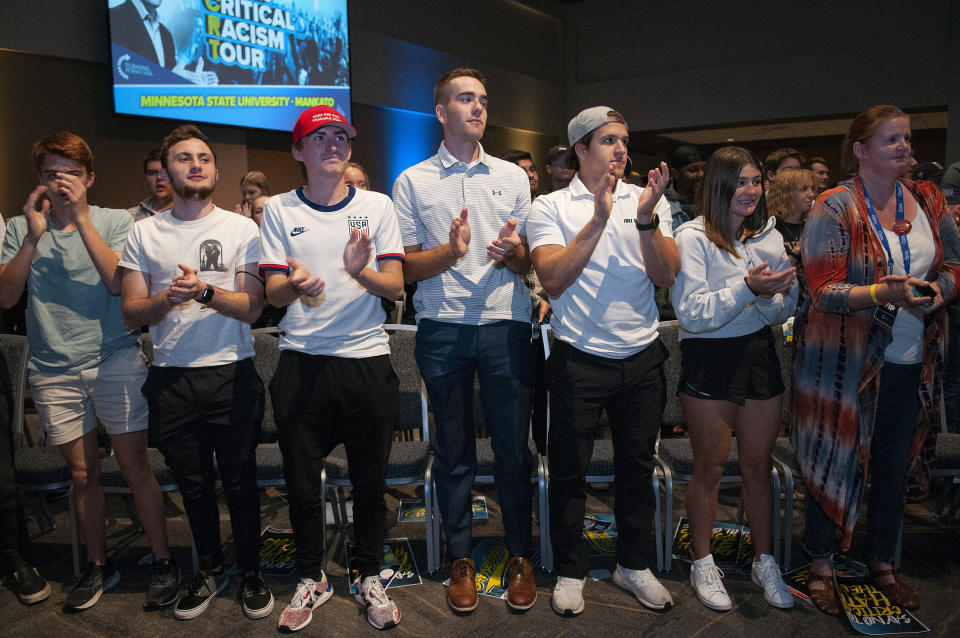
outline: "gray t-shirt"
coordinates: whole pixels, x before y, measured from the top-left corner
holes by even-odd
[[[39,241],[28,280],[27,333],[31,352],[30,369],[45,372],[75,372],[94,367],[118,350],[137,345],[137,336],[124,326],[121,313],[121,298],[111,294],[101,279],[85,247],[78,231],[62,232],[51,226]],[[113,252],[121,252],[133,220],[126,210],[91,206],[89,216],[95,228]],[[28,232],[26,218],[21,214],[8,220],[0,257],[0,263],[7,264],[14,258]]]

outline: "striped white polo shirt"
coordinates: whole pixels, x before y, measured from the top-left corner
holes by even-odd
[[[515,216],[519,235],[526,235],[526,221],[530,206],[529,182],[523,169],[512,163],[487,155],[481,145],[477,159],[469,165],[457,160],[442,143],[436,155],[405,170],[394,183],[393,196],[404,246],[420,244],[423,251],[449,242],[449,226],[465,206],[472,236],[466,255],[452,267],[439,275],[419,282],[414,299],[417,320],[427,319],[476,325],[507,319],[529,322],[531,311],[529,294],[520,277],[486,255],[486,247],[495,239],[508,219]]]

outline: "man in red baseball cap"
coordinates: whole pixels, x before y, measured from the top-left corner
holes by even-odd
[[[270,387],[286,479],[300,581],[291,602],[278,619],[281,632],[297,631],[311,622],[313,610],[332,596],[333,591],[322,569],[324,528],[319,490],[324,457],[340,443],[345,446],[353,489],[358,601],[366,607],[368,622],[379,630],[394,626],[401,620],[396,604],[386,595],[379,578],[386,507],[384,499],[386,467],[399,408],[399,385],[389,360],[388,336],[382,327],[385,317],[379,297],[397,300],[403,291],[403,246],[393,202],[386,195],[346,185],[344,177],[356,131],[337,110],[320,105],[303,112],[294,126],[292,156],[303,164],[308,185],[266,200],[261,221],[260,270],[265,274],[267,299],[273,307],[288,307],[280,326],[280,359]]]

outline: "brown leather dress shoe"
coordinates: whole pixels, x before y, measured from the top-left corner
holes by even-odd
[[[533,567],[529,561],[522,557],[514,557],[509,560],[506,571],[508,581],[507,596],[507,603],[514,610],[526,610],[532,607],[536,601],[537,591],[533,573]]]
[[[811,602],[819,609],[828,615],[837,616],[841,616],[841,609],[834,582],[834,575],[822,575],[814,573],[811,568],[807,574],[807,587]],[[814,582],[819,582],[823,584],[823,589],[813,589],[810,585]]]
[[[473,560],[469,558],[461,558],[455,560],[452,565],[450,581],[447,593],[448,604],[454,611],[465,613],[473,611],[478,606],[478,598],[475,579],[476,570]]]
[[[873,582],[884,594],[892,603],[908,610],[917,610],[920,606],[920,602],[914,591],[905,583],[901,579],[898,572],[889,569],[883,570],[875,570],[871,568],[869,571]],[[878,579],[892,575],[895,582],[883,584]]]

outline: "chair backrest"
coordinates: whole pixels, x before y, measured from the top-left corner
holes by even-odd
[[[400,406],[397,430],[415,430],[419,431],[423,441],[429,441],[427,394],[414,355],[417,326],[405,324],[383,324],[389,335],[390,349],[390,359],[399,380],[400,394]]]
[[[668,350],[669,355],[663,366],[665,376],[666,404],[663,412],[662,421],[666,424],[671,426],[683,424],[684,420],[681,406],[676,392],[680,377],[680,367],[681,361],[679,335],[679,326],[677,320],[660,321],[658,329],[661,340]]]
[[[0,405],[0,409],[6,410],[14,437],[14,444],[16,448],[22,447],[22,442],[24,418],[24,406],[27,372],[27,362],[29,358],[29,348],[26,336],[6,334],[0,334],[0,390],[6,400],[7,406]]]
[[[147,332],[142,332],[139,338],[141,350],[148,363],[153,363],[153,347],[151,335]]]
[[[276,370],[279,360],[280,353],[279,344],[279,335],[277,327],[266,327],[252,330],[255,352],[253,360],[255,368],[265,387],[269,389],[269,384]],[[276,433],[276,424],[273,413],[273,408],[269,390],[265,394],[265,405],[264,414],[261,426],[261,431],[267,433]]]
[[[793,339],[788,343],[785,342],[781,325],[772,326],[776,352],[780,366],[785,391],[782,397],[781,414],[781,421],[786,427],[788,432],[792,429],[793,423],[792,398],[792,379],[795,348],[795,343]]]

